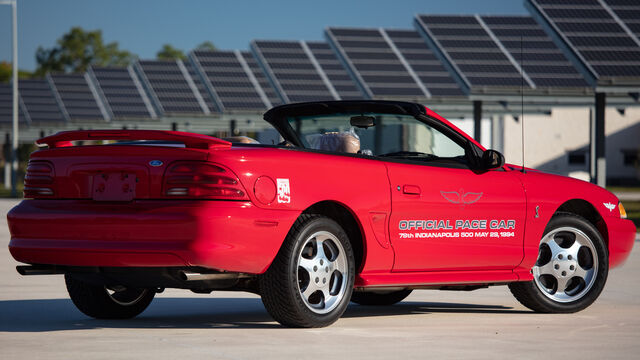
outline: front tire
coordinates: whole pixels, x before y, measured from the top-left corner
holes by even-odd
[[[323,327],[332,324],[344,313],[351,297],[355,275],[355,263],[352,247],[345,232],[335,221],[321,215],[302,215],[293,225],[274,261],[259,281],[260,291],[263,303],[271,316],[282,325],[293,327]]]
[[[114,291],[104,286],[90,283],[81,280],[75,277],[71,274],[65,274],[65,281],[67,290],[74,305],[83,313],[88,316],[98,319],[126,319],[135,317],[144,311],[152,301],[155,295],[154,289],[140,289],[119,287]]]
[[[537,312],[550,313],[570,313],[582,310],[590,305],[597,299],[604,287],[608,274],[608,251],[605,243],[601,235],[594,226],[583,218],[573,214],[563,213],[553,217],[547,226],[540,243],[538,259],[532,270],[534,281],[510,283],[509,287],[512,293],[521,304]]]

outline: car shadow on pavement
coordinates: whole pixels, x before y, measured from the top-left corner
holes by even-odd
[[[0,301],[0,332],[40,332],[70,330],[81,330],[103,328],[166,328],[170,329],[225,328],[282,328],[268,315],[259,298],[164,298],[160,297],[155,299],[148,309],[136,318],[127,320],[100,320],[90,318],[79,312],[69,299],[7,300]],[[443,312],[511,314],[525,312],[502,306],[452,303],[403,302],[392,306],[361,306],[351,303],[343,317],[350,318],[380,316],[391,316],[425,314]]]

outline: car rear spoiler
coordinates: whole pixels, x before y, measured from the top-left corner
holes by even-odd
[[[187,148],[208,149],[231,146],[230,142],[206,135],[184,132],[172,131],[150,130],[89,130],[85,131],[81,130],[79,131],[63,131],[37,140],[36,144],[41,146],[46,145],[50,148],[68,147],[73,146],[72,141],[103,140],[157,140],[183,143]]]

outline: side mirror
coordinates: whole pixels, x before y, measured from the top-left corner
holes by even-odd
[[[492,149],[490,149],[483,152],[480,164],[482,169],[488,170],[502,167],[505,163],[505,159],[503,155],[499,152]]]

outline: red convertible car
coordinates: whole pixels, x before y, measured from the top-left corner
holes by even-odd
[[[65,131],[36,141],[42,148],[31,155],[25,179],[24,200],[7,214],[12,239],[9,246],[13,258],[28,265],[17,266],[20,274],[64,274],[69,295],[80,311],[94,318],[128,318],[140,314],[163,288],[181,288],[208,293],[214,290],[237,290],[258,293],[271,316],[286,326],[314,327],[330,325],[342,315],[350,301],[364,305],[388,305],[401,301],[414,289],[470,290],[495,285],[507,285],[523,305],[538,312],[576,312],[592,304],[603,290],[609,269],[622,263],[633,248],[635,229],[615,195],[590,183],[506,164],[500,152],[486,149],[430,109],[414,103],[383,101],[339,101],[292,104],[272,108],[263,117],[280,132],[281,144],[261,144],[248,138],[237,137],[226,140],[182,132],[134,130]]]

